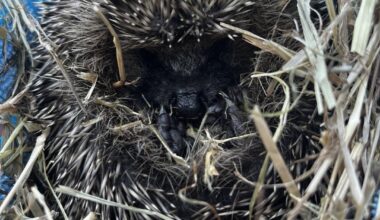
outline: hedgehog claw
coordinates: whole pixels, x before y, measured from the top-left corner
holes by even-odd
[[[226,112],[230,119],[230,121],[233,131],[235,135],[240,135],[244,133],[244,128],[243,124],[244,120],[244,115],[234,103],[230,100],[226,98],[227,107]]]
[[[207,110],[209,114],[220,114],[223,110],[224,108],[225,110],[225,106],[224,102],[216,102],[216,103],[210,106],[209,106]]]

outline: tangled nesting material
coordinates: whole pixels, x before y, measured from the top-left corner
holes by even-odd
[[[187,170],[189,179],[178,180],[185,175],[178,171],[184,170],[181,158],[170,159],[165,156],[167,149],[157,146],[158,141],[151,140],[156,136],[153,128],[144,119],[154,118],[155,112],[151,113],[153,117],[144,116],[142,121],[140,115],[149,112],[143,109],[140,111],[132,108],[136,107],[132,101],[117,96],[101,96],[103,91],[113,91],[110,86],[117,78],[104,77],[107,69],[107,65],[96,68],[96,62],[108,63],[108,68],[116,66],[102,56],[105,54],[97,54],[92,56],[86,53],[73,58],[69,55],[64,59],[60,56],[60,60],[64,60],[71,74],[85,72],[89,69],[99,77],[94,90],[85,106],[95,112],[94,117],[77,116],[82,113],[79,106],[72,104],[68,105],[65,103],[76,103],[71,91],[66,86],[62,87],[66,83],[63,77],[57,73],[57,69],[51,67],[56,66],[47,54],[42,52],[44,48],[40,47],[41,51],[37,50],[37,60],[50,60],[43,67],[51,70],[46,72],[46,78],[34,81],[31,91],[34,95],[31,99],[36,99],[35,106],[43,106],[47,108],[41,108],[33,114],[36,119],[44,124],[54,124],[46,143],[47,155],[51,155],[54,160],[54,164],[50,166],[50,178],[54,179],[53,183],[67,185],[90,194],[95,194],[104,198],[122,203],[126,203],[139,207],[137,201],[141,202],[146,210],[151,210],[150,214],[139,212],[125,212],[121,210],[86,202],[70,197],[62,198],[69,210],[70,215],[84,215],[76,210],[101,208],[100,214],[105,218],[116,215],[140,218],[150,218],[155,211],[174,218],[178,213],[173,213],[170,209],[172,203],[179,200],[172,200],[179,190],[166,190],[169,182],[177,183],[182,181],[191,188],[183,187],[186,191],[179,204],[185,204],[183,209],[185,213],[195,207],[202,207],[199,212],[194,214],[193,217],[206,218],[217,216],[213,211],[214,207],[219,216],[231,214],[237,217],[250,215],[249,203],[252,203],[252,187],[248,184],[232,184],[236,181],[239,182],[246,179],[256,181],[259,166],[261,168],[261,161],[257,164],[249,163],[248,173],[244,171],[236,161],[248,161],[252,161],[250,145],[235,139],[235,145],[244,145],[243,149],[235,148],[226,149],[219,146],[213,147],[207,143],[218,145],[229,136],[221,137],[222,141],[213,139],[205,132],[201,134],[199,144],[191,150],[189,161],[195,161],[196,165]],[[320,204],[320,207],[316,207],[307,202],[314,189],[309,187],[305,193],[301,203],[307,208],[305,213],[327,217],[331,215],[336,217],[340,215],[345,217],[349,209],[343,210],[343,214],[336,212],[334,207],[340,203],[336,201],[342,201],[346,204],[350,204],[346,197],[350,195],[355,198],[360,198],[360,192],[355,191],[355,185],[351,185],[352,194],[347,193],[347,183],[355,182],[355,176],[362,176],[360,170],[368,170],[367,166],[359,167],[358,173],[352,173],[344,148],[339,154],[339,144],[346,133],[346,138],[351,136],[352,126],[360,125],[348,122],[346,129],[340,130],[344,127],[344,117],[357,117],[358,107],[363,105],[363,94],[367,93],[370,100],[379,100],[379,96],[375,88],[378,70],[374,67],[373,83],[368,91],[365,86],[369,79],[369,72],[363,73],[357,81],[352,80],[363,69],[360,62],[347,74],[340,68],[336,72],[332,71],[329,75],[336,93],[335,97],[339,97],[337,106],[330,116],[326,115],[324,121],[326,129],[322,137],[323,150],[316,161],[314,169],[317,174],[316,177],[325,175],[327,181],[335,181],[336,177],[341,177],[340,182],[334,189],[334,184],[330,185],[329,192],[335,192],[336,197],[332,198],[332,202]],[[273,105],[274,101],[289,96],[276,89],[271,96],[266,97],[263,90],[259,89],[261,85],[256,80],[251,84],[244,77],[240,86],[248,90],[248,108],[252,108],[252,103],[260,103],[261,110],[280,111],[281,107]],[[194,196],[191,186],[202,190],[195,192],[195,197],[202,196],[202,192],[208,193],[207,181],[201,180],[207,170],[202,169],[206,156],[217,156],[215,168],[221,174],[217,176],[211,175],[211,187],[214,187],[213,192],[222,196],[215,195],[215,201],[208,201],[212,206],[202,203],[203,199],[196,198],[198,206],[192,206],[195,200],[188,200]],[[293,80],[294,75],[290,74],[289,81],[292,88],[303,88],[302,95],[309,94],[307,84],[311,80],[307,70],[311,66],[297,65],[304,55],[301,51],[296,57],[292,51],[286,50],[292,65],[288,64],[286,70],[290,73],[289,67],[297,67],[296,76],[305,77],[305,81]],[[303,150],[313,152],[311,148],[305,149],[302,140],[309,144],[315,142],[319,138],[308,138],[314,135],[318,136],[314,129],[306,128],[299,125],[293,127],[291,117],[287,122],[289,127],[294,128],[300,127],[306,138],[299,139],[292,144],[286,144],[293,147],[289,154],[296,153],[297,155],[288,158],[299,158]],[[369,128],[373,129],[372,144],[370,149],[375,149],[376,142],[379,132],[376,132],[375,121],[366,116],[366,121],[370,127],[363,126],[363,137],[368,137],[360,139],[359,135],[351,140],[354,152],[363,153],[365,143],[369,143]],[[259,205],[260,209],[255,209],[256,213],[268,216],[275,216],[290,213],[287,209],[278,211],[273,205],[275,205],[273,197],[279,196],[278,191],[268,196],[269,204],[264,202]],[[86,84],[85,80],[81,82],[75,77],[74,84],[75,92],[81,97],[85,97],[91,87],[91,83]],[[58,42],[51,33],[47,32],[53,42],[60,46],[56,54],[66,56],[64,52],[76,47],[69,47],[71,41]],[[230,206],[230,201],[223,196],[229,194],[222,190],[218,190],[219,186],[235,186],[227,190],[241,196],[234,204],[234,208]],[[369,65],[375,62],[377,51],[369,49],[378,46],[375,36],[368,46],[370,56],[364,57]],[[141,175],[131,176],[114,175],[122,173],[122,168],[128,167],[126,163],[131,167],[138,167]],[[299,176],[307,167],[303,164],[299,165],[296,160],[289,164],[289,169],[294,171],[294,177]],[[261,47],[284,58],[282,49],[276,45],[257,44],[256,46]],[[296,115],[304,115],[306,119],[313,114],[310,107],[295,107]],[[333,160],[339,155],[346,162],[344,167],[348,167],[351,175],[348,181],[340,169],[341,160]],[[94,144],[91,149],[84,146],[92,140],[96,143],[105,143],[104,140],[112,141],[111,147],[103,148]],[[368,116],[376,117],[378,110],[378,102],[365,110]],[[350,6],[346,5],[340,7],[340,16],[334,20],[347,19],[347,11]],[[219,134],[220,130],[225,130],[225,126],[209,126],[209,134]],[[326,28],[339,27],[338,31],[347,28],[347,22],[341,23],[336,22]],[[162,185],[146,189],[146,183],[159,184],[151,179],[156,177],[162,181]],[[228,96],[234,104],[240,102],[236,92],[231,91]],[[251,34],[243,33],[243,39],[255,43],[257,37]],[[372,172],[366,172],[367,180],[362,184],[366,187],[371,186]],[[93,134],[104,128],[111,128],[100,137],[94,139]],[[114,131],[126,127],[128,127],[127,133],[115,137]],[[334,178],[329,179],[330,176],[323,167],[336,166],[331,174]],[[250,124],[243,133],[252,133],[256,130]],[[357,94],[358,99],[355,104],[350,105],[350,98]],[[124,152],[128,152],[128,156],[136,160],[132,161],[120,156]],[[108,157],[102,157],[98,160],[92,160],[90,156],[97,157],[99,153]],[[258,143],[259,139],[255,137],[249,137],[249,142]],[[237,168],[245,179],[232,173]],[[317,192],[323,194],[325,190],[322,183]],[[357,215],[366,214],[363,209],[357,209]],[[363,156],[357,158],[363,161],[372,161]],[[330,46],[331,55],[335,50],[335,44]],[[294,214],[301,207],[298,205],[290,214]],[[62,155],[77,155],[79,157],[69,158]],[[91,75],[85,73],[82,78],[89,79]],[[326,34],[321,39],[326,41],[330,36]],[[335,67],[342,67],[338,64],[332,64],[331,70]],[[198,171],[198,181],[192,184]],[[375,154],[369,154],[369,158],[376,159]],[[49,92],[43,93],[41,88],[47,88]],[[279,120],[274,120],[270,125],[276,125]],[[339,42],[348,43],[338,36]],[[318,99],[318,88],[317,90],[317,100],[320,108],[321,103]],[[344,52],[348,47],[338,48]],[[274,83],[263,83],[264,87]],[[306,155],[305,161],[312,163]],[[339,129],[333,125],[340,123]],[[257,152],[263,152],[263,148],[259,148]],[[348,74],[351,80],[345,81]],[[64,97],[63,102],[56,98]],[[287,111],[282,111],[279,115],[283,115]],[[263,157],[254,158],[263,161]],[[159,199],[160,203],[151,203]],[[373,34],[377,33],[376,25]],[[363,205],[369,201],[361,201]],[[118,186],[123,183],[121,188],[112,186]],[[354,93],[360,87],[360,92]],[[356,109],[351,115],[351,109]],[[73,113],[78,117],[72,118]],[[342,111],[348,115],[341,115]],[[303,121],[309,122],[303,119],[295,122]],[[265,59],[264,65],[269,62]],[[60,90],[51,90],[55,87]],[[347,103],[341,107],[342,102]],[[289,136],[294,138],[294,133]],[[318,213],[315,208],[320,208]],[[133,169],[127,172],[133,173]],[[53,172],[58,169],[61,172]],[[257,65],[262,63],[256,61]],[[314,72],[312,67],[310,73]],[[80,146],[75,148],[69,146]],[[96,155],[94,149],[98,150]],[[96,58],[95,61],[89,58]],[[344,91],[351,91],[350,94]],[[261,83],[265,80],[261,78]],[[308,136],[307,132],[312,133]],[[124,146],[128,143],[129,147]],[[309,102],[300,102],[306,104]],[[124,124],[128,126],[119,126]],[[177,185],[172,184],[175,188]],[[61,155],[59,157],[53,155]],[[163,175],[164,179],[160,179]]]

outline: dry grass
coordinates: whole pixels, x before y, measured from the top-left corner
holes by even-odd
[[[276,72],[266,73],[252,73],[252,77],[264,79],[268,77],[273,80],[272,84],[280,84],[284,90],[283,105],[281,112],[273,113],[260,113],[259,107],[252,110],[252,118],[259,129],[258,132],[266,148],[268,154],[257,182],[252,184],[255,188],[251,202],[251,209],[256,204],[258,193],[265,185],[264,178],[269,162],[273,161],[274,167],[280,174],[283,183],[295,204],[287,210],[289,219],[295,218],[301,211],[311,212],[315,219],[345,219],[349,210],[355,210],[353,219],[368,219],[373,195],[379,187],[380,152],[379,148],[380,124],[380,20],[380,12],[379,1],[374,0],[352,1],[338,1],[339,12],[335,11],[332,0],[326,0],[329,13],[328,23],[323,25],[323,29],[319,30],[311,21],[308,1],[298,0],[298,7],[302,30],[294,33],[294,38],[304,46],[302,50],[294,51],[268,39],[264,39],[254,34],[226,24],[220,24],[241,35],[247,42],[284,60],[284,66]],[[316,109],[323,118],[321,126],[325,130],[319,135],[322,148],[311,171],[312,179],[302,194],[297,187],[297,181],[304,175],[292,176],[276,145],[287,119],[287,113],[297,106],[298,97],[291,97],[291,88],[305,88],[310,81],[313,85]],[[16,161],[14,157],[23,157],[23,151],[17,150],[21,147],[28,149],[34,146],[11,147],[13,141],[23,138],[22,127],[27,126],[23,120],[14,130],[0,153],[1,170],[12,170],[12,174],[17,180],[13,188],[1,205],[0,212],[21,217],[29,210],[37,216],[43,215],[48,219],[52,218],[50,212],[35,188],[30,191],[24,185],[33,165],[36,161],[43,146],[45,132],[38,138],[31,157],[23,170],[10,168]],[[23,47],[21,59],[31,53],[26,38],[26,27],[39,35],[43,35],[33,21],[22,9],[18,1],[5,0],[0,5],[18,9],[9,11],[16,28],[10,31],[16,42]],[[128,209],[135,209],[125,204],[118,204],[61,187],[55,191],[101,203]],[[0,105],[0,114],[4,115],[16,111],[15,106],[24,93],[15,94],[5,103]],[[327,181],[327,192],[319,202],[314,204],[309,201],[310,197],[317,192],[318,186],[322,184],[322,180]],[[271,134],[263,116],[279,117],[280,121],[275,134]],[[302,85],[283,81],[294,74],[305,79]],[[177,163],[187,165],[183,159],[172,153],[169,147],[162,141],[170,154]],[[41,205],[39,211],[31,208],[31,201],[37,201]],[[128,129],[130,125],[128,124],[115,130]],[[152,131],[162,140],[153,126]],[[380,219],[380,215],[378,211],[374,219]],[[144,210],[132,210],[144,213]],[[209,174],[216,175],[215,170]],[[9,206],[13,198],[13,205]],[[212,169],[212,160],[209,165]],[[13,211],[8,210],[13,206]],[[36,163],[42,163],[42,159]]]

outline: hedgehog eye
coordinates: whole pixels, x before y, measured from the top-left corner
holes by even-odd
[[[228,38],[222,38],[213,43],[211,47],[209,49],[210,58],[224,62],[228,62],[230,61],[232,57],[233,47],[232,41]]]
[[[234,50],[233,46],[233,42],[228,38],[223,38],[214,42],[210,48],[208,50],[208,56],[210,61],[226,63],[230,63],[232,58],[232,55]]]
[[[157,68],[163,66],[160,63],[158,58],[156,54],[155,54],[151,51],[147,49],[141,49],[139,50],[140,54],[140,57],[144,65],[148,65],[151,68]]]

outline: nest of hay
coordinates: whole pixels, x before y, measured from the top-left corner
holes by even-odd
[[[379,149],[380,123],[380,12],[379,1],[366,0],[349,2],[326,0],[328,15],[327,23],[320,22],[320,27],[314,25],[309,14],[310,8],[304,1],[298,0],[298,9],[302,28],[294,31],[293,37],[303,45],[297,52],[277,43],[270,39],[265,39],[250,32],[225,24],[219,24],[241,35],[244,40],[284,61],[283,65],[275,71],[269,72],[252,71],[250,78],[267,82],[262,85],[267,97],[278,95],[276,88],[282,88],[281,97],[271,98],[280,104],[277,112],[262,112],[266,106],[251,104],[251,116],[267,152],[257,182],[251,182],[241,176],[242,180],[253,186],[249,212],[251,218],[260,217],[252,212],[260,199],[260,190],[267,187],[280,187],[285,189],[291,201],[288,209],[282,210],[290,218],[295,218],[302,213],[314,218],[325,219],[343,219],[350,217],[357,219],[380,218],[379,211],[373,211],[376,206],[372,199],[379,190],[380,153]],[[23,127],[34,130],[42,129],[35,125],[32,129],[22,117],[0,151],[1,171],[14,178],[14,185],[0,205],[0,214],[6,217],[45,216],[48,220],[53,217],[42,195],[35,187],[29,188],[26,183],[35,164],[40,164],[41,173],[45,173],[44,157],[42,153],[47,132],[43,130],[36,140],[27,140]],[[307,117],[311,119],[320,114],[321,120],[319,126],[323,132],[308,131],[315,134],[313,142],[320,150],[316,155],[305,155],[304,161],[313,161],[312,166],[297,173],[290,172],[291,168],[285,162],[276,143],[281,135],[287,121],[288,111],[303,107],[297,104],[300,99],[306,96],[314,100],[315,110]],[[6,0],[0,3],[0,7],[8,8],[9,15],[5,20],[17,28],[0,27],[0,39],[15,46],[15,55],[8,59],[10,65],[17,65],[20,81],[22,81],[26,62],[34,62],[30,57],[30,47],[26,39],[27,32],[33,32],[39,36],[44,34],[39,27],[37,22],[26,13],[19,1]],[[8,126],[6,115],[18,113],[17,104],[24,96],[24,90],[16,84],[13,95],[4,103],[0,105],[1,123]],[[105,200],[95,195],[90,195],[67,188],[61,187],[50,191],[61,193],[102,204],[143,212],[127,205]],[[282,184],[267,185],[265,176],[270,166],[279,174]],[[267,122],[271,118],[277,118],[277,126],[272,134]],[[212,176],[215,171],[211,162],[205,172]],[[308,179],[307,184],[300,189],[300,183],[304,178]],[[183,158],[172,156],[179,163],[183,163]],[[137,122],[128,126],[137,127],[142,125]],[[116,103],[103,102],[102,105],[112,105]],[[27,153],[29,158],[22,161]],[[93,218],[93,213],[89,213],[89,218]],[[114,129],[126,129],[125,126]],[[204,139],[212,140],[206,135]]]

